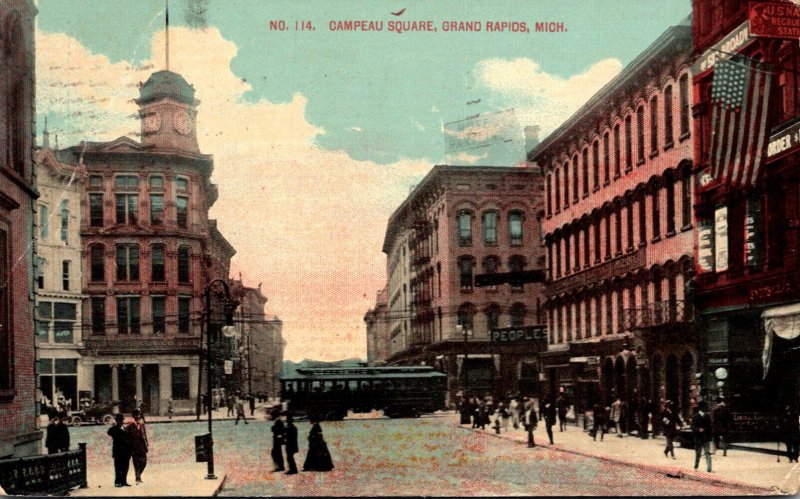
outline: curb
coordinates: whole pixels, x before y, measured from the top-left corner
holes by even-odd
[[[222,491],[227,480],[227,473],[224,473],[220,482],[220,483],[217,487],[212,494],[212,497],[215,497]]]
[[[608,456],[598,455],[583,451],[566,448],[540,444],[536,447],[544,447],[556,451],[573,454],[638,468],[665,474],[678,475],[682,478],[715,485],[720,485],[731,486],[747,490],[758,495],[770,494],[775,495],[782,493],[777,486],[769,488],[736,481],[709,477],[678,469],[668,468],[656,465],[651,465]],[[526,441],[519,441],[515,439],[504,438],[503,436],[492,432],[480,432],[480,433],[515,443],[521,445],[527,445]],[[475,433],[479,433],[476,429],[470,428],[466,428],[460,425],[456,425],[460,428]]]

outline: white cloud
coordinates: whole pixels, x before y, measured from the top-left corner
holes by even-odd
[[[561,77],[545,72],[537,62],[528,58],[506,59],[495,59],[482,60],[476,65],[475,73],[478,83],[490,92],[492,104],[500,108],[514,108],[521,123],[527,125],[540,125],[544,137],[559,126],[604,85],[621,71],[623,65],[616,59],[605,59],[596,63],[583,72],[566,78]]]
[[[297,93],[289,103],[275,104],[264,99],[254,103],[241,99],[252,87],[229,69],[238,48],[212,27],[200,32],[178,28],[170,30],[171,69],[183,75],[195,88],[200,102],[197,127],[200,150],[215,155],[214,181],[219,185],[220,196],[210,215],[218,219],[221,231],[237,250],[232,270],[242,272],[248,285],[260,283],[269,299],[268,310],[283,319],[288,358],[341,358],[365,354],[363,313],[374,304],[374,294],[385,282],[385,257],[380,251],[388,218],[407,193],[407,186],[431,167],[426,161],[409,159],[388,165],[353,160],[343,151],[328,151],[314,146],[314,137],[325,131],[305,120],[306,97]],[[138,82],[145,81],[152,71],[164,67],[162,32],[152,38],[152,60],[142,62],[147,69],[135,68],[124,62],[111,63],[106,56],[93,54],[75,39],[63,34],[39,32],[37,36],[38,113],[63,116],[68,121],[60,133],[62,146],[85,140],[109,140],[122,135],[135,135],[140,127],[133,98],[138,97]]]

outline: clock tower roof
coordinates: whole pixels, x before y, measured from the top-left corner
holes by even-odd
[[[152,74],[144,84],[140,88],[140,98],[136,100],[137,104],[141,106],[154,101],[169,98],[190,105],[195,105],[195,89],[181,75],[168,70],[162,70]]]

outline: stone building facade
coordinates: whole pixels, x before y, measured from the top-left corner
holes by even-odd
[[[35,375],[33,262],[35,248],[33,215],[38,194],[33,163],[35,100],[35,54],[34,21],[37,11],[32,0],[9,0],[0,3],[0,66],[3,76],[0,85],[0,429],[0,458],[36,454],[40,451],[41,431],[37,429]]]
[[[382,290],[377,292],[375,307],[369,310],[365,315],[364,320],[366,324],[367,356],[368,365],[372,365],[385,363],[390,354],[389,347],[389,333],[388,298],[387,287]]]
[[[541,234],[542,180],[538,169],[523,167],[481,167],[436,165],[389,219],[383,249],[387,256],[387,325],[390,342],[388,363],[394,365],[426,363],[448,373],[448,401],[453,404],[463,391],[481,395],[488,393],[505,396],[520,389],[520,378],[537,369],[536,344],[509,345],[491,342],[489,331],[507,326],[522,327],[545,323],[540,284],[476,286],[475,275],[542,269],[545,263]]]
[[[671,27],[557,129],[529,153],[529,159],[544,167],[546,196],[544,227],[547,257],[546,309],[549,339],[547,352],[541,356],[550,396],[563,389],[570,395],[579,413],[599,402],[608,406],[617,395],[637,411],[642,397],[672,399],[685,415],[689,411],[698,356],[689,286],[693,271],[691,72],[691,30],[688,19],[683,25]]]

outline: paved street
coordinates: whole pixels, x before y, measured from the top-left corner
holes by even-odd
[[[396,420],[374,419],[322,423],[336,469],[329,473],[303,473],[293,476],[270,472],[270,423],[262,419],[243,425],[227,421],[215,423],[216,462],[228,475],[221,496],[268,495],[542,495],[732,495],[743,492],[734,488],[671,478],[661,474],[541,447],[530,449],[520,444],[454,427],[451,416]],[[151,424],[148,429],[152,448],[144,478],[157,476],[167,477],[190,470],[202,481],[205,465],[193,463],[193,435],[205,432],[206,423],[183,422],[167,424]],[[110,443],[104,426],[72,428],[73,442],[88,441],[89,477],[90,489],[100,495],[106,487],[98,490],[97,485],[110,483]],[[296,456],[300,467],[305,456],[308,422],[298,422],[301,452]]]

